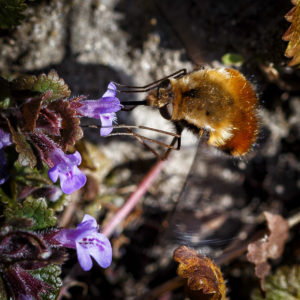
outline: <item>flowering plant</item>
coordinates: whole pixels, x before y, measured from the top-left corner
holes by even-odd
[[[87,177],[80,167],[82,160],[81,153],[73,148],[84,135],[79,122],[82,116],[101,120],[100,135],[107,135],[112,131],[117,111],[121,109],[121,104],[116,95],[116,87],[112,82],[102,97],[97,100],[90,100],[83,96],[70,98],[70,90],[63,80],[59,78],[54,70],[47,75],[33,76],[23,76],[11,81],[0,79],[0,196],[2,220],[0,226],[0,281],[4,287],[0,292],[1,299],[42,299],[46,293],[48,299],[55,299],[62,283],[59,278],[62,263],[67,259],[66,248],[76,248],[79,263],[85,272],[92,268],[92,256],[103,269],[110,266],[112,258],[112,249],[107,237],[98,232],[96,219],[87,214],[76,229],[58,228],[55,211],[67,200],[66,196],[82,188],[87,183]],[[54,184],[59,180],[60,188]]]

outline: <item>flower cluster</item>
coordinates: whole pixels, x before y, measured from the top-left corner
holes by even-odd
[[[82,137],[82,131],[79,125],[79,120],[82,116],[101,120],[100,136],[104,136],[110,134],[113,128],[112,124],[116,119],[115,113],[122,108],[119,100],[116,96],[116,86],[112,83],[110,83],[107,90],[101,98],[97,100],[85,100],[83,96],[67,100],[65,99],[51,100],[53,93],[49,90],[40,96],[28,98],[21,108],[4,111],[6,114],[2,121],[0,115],[0,125],[4,124],[6,131],[0,128],[0,184],[4,183],[8,177],[6,170],[6,159],[2,148],[11,144],[11,135],[16,146],[16,149],[19,153],[19,162],[28,164],[32,167],[41,165],[42,160],[49,168],[49,177],[54,183],[60,178],[60,185],[63,193],[70,194],[84,186],[86,182],[86,177],[82,171],[78,168],[81,162],[81,154],[77,151],[72,154],[67,154],[66,150]],[[13,125],[10,119],[16,120],[16,116],[22,121]]]
[[[97,223],[95,219],[89,215],[85,215],[82,222],[74,229],[54,228],[38,232],[26,231],[9,227],[0,229],[0,273],[5,273],[4,279],[4,283],[8,293],[15,299],[40,299],[40,295],[56,288],[33,276],[30,271],[53,265],[61,265],[67,258],[64,248],[74,248],[76,249],[79,262],[84,271],[89,271],[92,267],[91,255],[102,268],[106,268],[110,266],[112,259],[112,250],[111,245],[107,237],[98,232]]]
[[[37,232],[27,231],[20,229],[14,229],[10,226],[0,228],[0,272],[4,285],[1,290],[1,295],[4,296],[3,291],[5,286],[6,293],[14,299],[40,299],[40,295],[55,290],[56,288],[41,280],[32,275],[32,271],[48,266],[54,270],[56,265],[61,265],[67,258],[64,248],[52,238],[58,231],[58,229],[50,229],[46,231]]]
[[[0,234],[0,266],[1,298],[18,300],[23,299],[55,299],[61,286],[60,276],[62,263],[67,259],[66,248],[76,249],[79,263],[84,271],[91,270],[94,259],[102,269],[110,266],[112,259],[112,247],[107,237],[99,232],[96,220],[89,215],[85,215],[82,222],[74,229],[54,227],[57,222],[55,211],[59,211],[66,202],[63,194],[71,194],[85,185],[87,178],[83,171],[79,168],[82,160],[81,155],[75,148],[75,143],[83,137],[83,131],[80,125],[81,116],[101,121],[100,136],[110,135],[118,112],[121,108],[120,100],[116,97],[116,87],[112,82],[102,97],[96,100],[87,99],[83,96],[69,98],[70,90],[54,70],[49,73],[36,76],[26,75],[11,81],[0,78],[0,211],[1,215]],[[60,187],[52,184],[59,181]]]

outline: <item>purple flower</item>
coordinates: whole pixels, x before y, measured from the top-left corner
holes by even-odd
[[[91,100],[79,101],[80,106],[76,108],[77,113],[82,116],[93,118],[100,119],[102,127],[100,130],[100,135],[105,136],[111,133],[113,129],[111,124],[116,121],[116,116],[115,112],[119,111],[121,109],[121,105],[119,100],[116,96],[116,86],[111,82],[108,86],[107,90],[99,100]]]
[[[10,145],[12,143],[11,140],[11,135],[8,133],[7,133],[0,128],[0,149],[1,149],[6,146]]]
[[[82,171],[77,167],[81,162],[81,154],[77,151],[73,154],[68,154],[70,155],[65,154],[62,150],[58,148],[54,148],[49,154],[49,156],[54,165],[48,172],[49,178],[54,182],[58,181],[57,180],[59,176],[60,180],[60,185],[63,192],[67,194],[70,194],[84,186],[86,182],[86,177]]]
[[[84,271],[87,271],[91,269],[93,264],[91,257],[91,255],[102,268],[106,268],[110,266],[112,259],[112,250],[110,242],[106,236],[98,232],[98,228],[96,220],[90,215],[86,214],[81,222],[76,229],[62,229],[59,233],[54,236],[54,239],[58,241],[61,245],[68,248],[72,248],[76,249],[79,263]]]

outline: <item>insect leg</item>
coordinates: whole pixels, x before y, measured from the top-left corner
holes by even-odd
[[[151,83],[144,86],[139,86],[141,87],[135,86],[125,85],[113,82],[116,86],[129,89],[130,90],[120,89],[117,91],[119,92],[126,93],[130,93],[147,92],[159,86],[160,83],[165,80],[172,77],[177,78],[181,77],[187,73],[186,69],[181,69],[165,77],[155,81]]]
[[[181,137],[180,134],[161,130],[149,127],[143,126],[117,125],[112,127],[115,127],[113,128],[125,129],[129,132],[118,132],[112,133],[107,136],[114,136],[121,135],[132,136],[134,137],[155,155],[160,159],[166,159],[170,151],[173,150],[179,150],[180,148],[180,141]],[[172,142],[169,144],[164,143],[160,141],[143,136],[134,132],[132,129],[141,129],[148,130],[168,135],[173,136]],[[160,146],[168,149],[168,151],[162,155],[159,155],[151,146],[146,143],[146,141],[153,143],[154,143]],[[177,147],[174,147],[174,146],[177,140],[178,142]],[[167,152],[167,156],[166,155]]]
[[[173,150],[180,150],[181,146],[181,134],[183,130],[183,127],[178,123],[173,123],[175,124],[176,132],[177,136],[174,136],[174,137],[170,145],[169,145],[170,147],[165,153],[162,158],[163,160],[167,159],[172,149]],[[177,146],[175,149],[174,146],[177,141]]]

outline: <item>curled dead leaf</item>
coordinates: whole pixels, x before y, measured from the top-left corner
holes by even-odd
[[[51,97],[52,93],[52,91],[46,91],[45,93],[39,96],[28,99],[26,103],[21,108],[24,121],[24,123],[23,130],[33,132],[36,127],[36,122],[39,116],[41,108],[43,102]]]
[[[292,0],[292,2],[295,6],[285,15],[286,20],[290,22],[291,22],[291,24],[287,31],[286,31],[282,37],[283,40],[288,41],[289,41],[287,48],[285,52],[285,56],[292,58],[288,65],[291,66],[295,66],[299,64],[300,64],[300,0]]]
[[[179,264],[177,271],[177,274],[181,277],[187,280],[187,285],[190,290],[199,292],[196,298],[197,299],[224,300],[226,299],[226,288],[222,274],[218,266],[217,266],[208,258],[185,246],[181,246],[174,251],[174,260],[178,262]],[[192,294],[195,296],[195,293]]]
[[[247,260],[255,264],[255,273],[257,277],[261,279],[262,287],[263,289],[263,281],[265,277],[269,274],[270,270],[270,266],[268,262],[269,258],[273,259],[277,259],[281,256],[284,249],[284,244],[288,238],[288,234],[289,228],[288,223],[279,215],[272,214],[268,212],[264,212],[270,234],[261,239],[249,244],[248,247]]]

